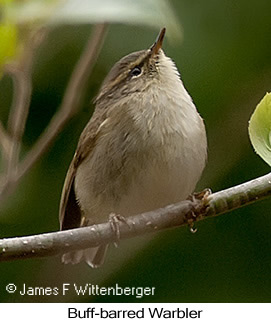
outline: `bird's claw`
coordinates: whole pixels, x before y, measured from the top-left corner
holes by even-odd
[[[190,232],[192,233],[196,233],[197,232],[197,228],[195,228],[195,222],[198,218],[198,217],[203,215],[204,214],[208,211],[208,198],[211,193],[212,193],[210,189],[208,188],[207,188],[200,192],[196,192],[189,195],[188,200],[189,200],[195,203],[193,204],[192,209],[188,215],[187,220]],[[196,202],[200,201],[202,203],[196,203]]]
[[[115,246],[118,247],[118,243],[120,239],[120,231],[119,222],[123,222],[127,224],[127,220],[122,216],[118,214],[112,213],[109,216],[109,221],[111,228],[115,235],[116,239],[116,241],[114,243]]]

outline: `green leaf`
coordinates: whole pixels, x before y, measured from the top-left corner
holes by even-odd
[[[60,0],[27,0],[25,1],[17,1],[13,2],[11,6],[8,7],[7,14],[7,19],[18,25],[22,26],[39,25],[45,24],[50,18],[58,8],[64,2]],[[64,0],[65,4],[66,0]]]
[[[67,0],[65,4],[61,7],[59,9],[52,18],[52,23],[73,23],[77,24],[82,23],[97,23],[106,22],[147,25],[159,29],[166,26],[168,35],[178,38],[181,36],[181,28],[177,18],[171,8],[168,1],[162,0],[84,0]]]
[[[10,18],[14,20],[21,25],[38,22],[48,23],[52,25],[69,24],[88,24],[108,22],[109,23],[120,23],[145,25],[159,29],[163,27],[167,27],[167,36],[180,40],[182,33],[182,28],[171,7],[167,0],[67,0],[63,1],[55,0],[30,0],[17,4],[10,12]]]
[[[258,105],[253,113],[249,122],[249,134],[251,142],[257,154],[259,154],[263,160],[271,166],[271,93],[267,93]]]
[[[167,0],[27,0],[23,1],[19,0],[0,0],[1,21],[0,28],[0,78],[4,64],[11,59],[19,59],[20,53],[31,32],[34,29],[42,25],[49,25],[53,26],[67,24],[93,24],[106,22],[144,25],[158,29],[166,26],[168,38],[180,41],[182,34],[182,29],[170,5]]]

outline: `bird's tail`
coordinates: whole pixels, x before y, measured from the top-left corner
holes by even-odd
[[[82,250],[69,252],[64,254],[62,257],[62,262],[66,264],[77,264],[82,261],[84,261],[90,266],[93,268],[97,268],[101,266],[104,262],[108,246],[108,244],[104,244],[106,245],[101,245],[97,247],[90,248]]]

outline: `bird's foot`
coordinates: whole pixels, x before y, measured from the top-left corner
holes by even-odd
[[[197,232],[197,228],[195,228],[195,221],[200,217],[205,214],[208,210],[208,198],[211,193],[211,189],[207,188],[200,192],[196,192],[189,195],[188,200],[192,201],[193,203],[192,209],[188,215],[187,218],[189,229],[191,233],[195,233]]]
[[[120,239],[120,228],[119,226],[120,222],[123,222],[127,224],[127,220],[122,216],[118,214],[112,213],[109,216],[109,221],[111,228],[115,235],[116,239],[116,241],[114,243],[115,247],[118,247],[118,243]]]
[[[207,198],[211,193],[212,195],[212,193],[211,189],[207,188],[206,187],[203,191],[199,192],[195,192],[191,194],[188,196],[188,200],[191,200],[193,202],[199,200],[203,201],[201,202],[206,202],[204,201],[208,199]]]
[[[81,219],[80,223],[80,227],[84,227],[88,226],[89,220],[84,216],[82,216]]]

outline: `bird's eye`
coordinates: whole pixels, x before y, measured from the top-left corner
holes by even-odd
[[[142,72],[142,70],[140,66],[137,66],[133,68],[130,73],[131,76],[139,76]]]

